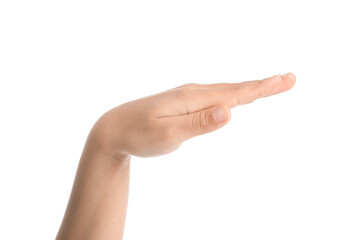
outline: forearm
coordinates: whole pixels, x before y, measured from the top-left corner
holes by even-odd
[[[103,239],[111,240],[112,239],[122,239],[124,229],[129,189],[130,156],[124,156],[122,159],[116,158],[99,150],[90,139],[86,143],[78,168],[68,206],[56,240],[60,240]]]

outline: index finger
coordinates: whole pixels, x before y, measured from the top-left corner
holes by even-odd
[[[231,108],[252,102],[259,98],[266,97],[286,91],[292,88],[296,79],[294,74],[290,73],[285,75],[276,75],[272,77],[261,80],[250,81],[238,83],[212,84],[203,86],[198,88],[194,87],[190,88],[184,98],[187,105],[187,112],[189,113],[197,111],[201,109],[224,104]]]

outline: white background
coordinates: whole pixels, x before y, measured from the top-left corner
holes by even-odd
[[[360,216],[359,89],[360,43],[359,28],[360,16],[357,1],[278,1],[253,0],[249,1],[203,1],[193,0],[171,1],[81,1],[77,0],[47,1],[1,0],[0,5],[0,188],[0,239],[54,239],[63,216],[72,185],[79,158],[89,130],[100,115],[113,107],[128,101],[191,82],[200,83],[237,82],[262,78],[291,71],[297,75],[297,85],[289,92],[232,109],[232,121],[222,130],[187,141],[176,153],[149,159],[132,158],[131,181],[128,214],[124,239],[215,239],[277,239],[360,239]]]

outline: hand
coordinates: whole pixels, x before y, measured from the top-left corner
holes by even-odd
[[[240,105],[249,103],[259,98],[268,96],[289,90],[295,83],[295,76],[291,73],[284,76],[279,75],[260,81],[252,81],[240,83],[229,83],[204,85],[198,84],[188,84],[163,92],[123,104],[107,112],[96,122],[89,135],[82,154],[68,206],[61,226],[57,236],[57,240],[68,239],[122,239],[125,221],[129,189],[130,161],[131,155],[147,157],[165,154],[176,150],[182,142],[195,136],[213,131],[220,128],[230,121],[230,108]]]
[[[173,89],[123,104],[109,111],[102,116],[93,127],[88,139],[93,142],[96,149],[120,159],[125,159],[122,157],[133,155],[143,157],[148,157],[166,154],[175,150],[187,139],[219,129],[230,121],[231,114],[229,109],[236,106],[250,103],[257,99],[280,93],[291,89],[296,82],[295,74],[289,73],[283,76],[278,75],[262,80],[244,82],[240,83],[200,84],[186,84]]]

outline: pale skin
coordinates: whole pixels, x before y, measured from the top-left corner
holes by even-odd
[[[61,240],[119,240],[123,239],[128,197],[131,156],[148,157],[163,155],[176,150],[185,141],[190,138],[217,130],[229,122],[231,117],[230,109],[237,106],[250,103],[258,99],[285,92],[294,86],[296,79],[294,74],[290,73],[283,75],[276,75],[267,79],[236,83],[202,84],[188,84],[123,104],[116,107],[105,113],[94,125],[89,134],[82,153],[70,198],[63,220],[56,239]]]

